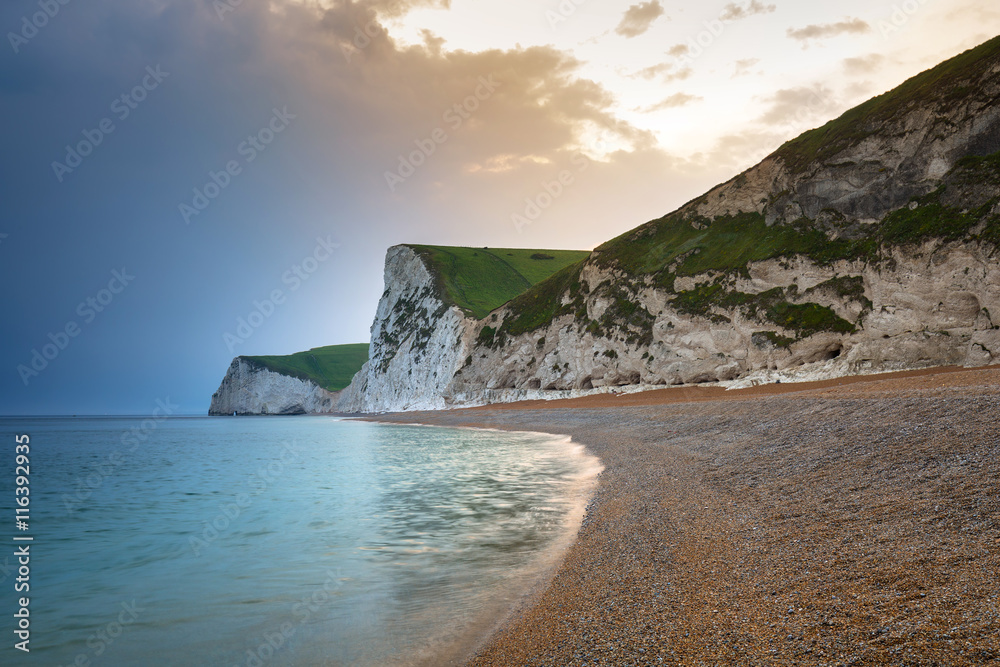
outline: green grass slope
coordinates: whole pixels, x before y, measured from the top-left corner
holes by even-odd
[[[449,302],[481,319],[498,307],[508,302],[532,287],[568,266],[587,258],[590,253],[586,251],[501,248],[475,248],[417,245],[408,245],[423,257],[438,280],[441,292]]]
[[[286,356],[248,356],[243,358],[278,373],[312,381],[329,391],[338,391],[347,387],[354,376],[368,359],[369,347],[367,343],[320,347]]]
[[[568,267],[516,297],[510,306],[514,314],[496,331],[487,332],[493,343],[545,326],[555,317],[574,313],[579,324],[595,334],[623,333],[636,341],[649,340],[652,317],[632,303],[635,292],[651,284],[673,293],[672,306],[681,311],[719,321],[728,319],[713,309],[738,309],[764,323],[777,324],[804,337],[820,331],[851,332],[856,326],[837,317],[831,309],[812,304],[794,305],[795,293],[744,294],[732,289],[736,275],[748,276],[749,263],[803,255],[821,266],[842,259],[878,264],[889,260],[889,250],[932,240],[986,243],[1000,252],[1000,217],[992,213],[1000,202],[1000,153],[982,156],[970,155],[958,161],[938,189],[885,216],[877,225],[858,225],[846,220],[828,223],[826,229],[805,217],[792,224],[767,225],[763,214],[745,213],[708,220],[685,208],[631,230],[596,248],[590,261],[600,267],[619,271],[619,280],[597,287],[613,304],[601,320],[587,322],[584,301],[588,295],[579,278],[584,262]],[[840,118],[785,144],[776,153],[793,172],[800,172],[879,131],[891,119],[920,105],[957,104],[988,78],[1000,60],[1000,38],[995,38],[905,82],[899,87],[848,112]],[[675,278],[716,273],[715,281],[688,292],[675,292]],[[870,308],[853,284],[836,284],[828,287]]]

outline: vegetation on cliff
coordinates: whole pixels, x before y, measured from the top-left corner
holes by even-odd
[[[246,356],[241,358],[274,372],[310,381],[329,391],[339,391],[348,386],[354,376],[368,359],[369,345],[364,343],[320,347],[286,356]]]
[[[764,324],[777,325],[801,338],[823,331],[846,333],[855,332],[857,323],[847,322],[830,308],[808,301],[822,286],[848,302],[860,303],[863,313],[872,309],[862,280],[856,276],[842,276],[809,292],[779,290],[756,295],[739,292],[732,287],[738,277],[748,278],[750,264],[769,260],[788,261],[799,256],[823,267],[844,260],[874,267],[893,262],[895,251],[932,241],[977,243],[1000,249],[1000,153],[974,154],[988,145],[967,148],[971,153],[958,160],[934,190],[888,213],[876,224],[850,219],[834,211],[825,211],[821,221],[803,217],[791,223],[768,224],[766,214],[754,211],[708,219],[695,211],[704,197],[679,210],[634,229],[596,248],[589,262],[614,276],[614,288],[602,285],[613,306],[602,317],[590,321],[580,278],[585,262],[575,263],[516,297],[510,304],[510,314],[497,329],[494,342],[548,325],[554,318],[574,313],[578,324],[598,335],[616,335],[633,342],[649,341],[653,324],[644,309],[622,307],[650,286],[674,294],[670,305],[678,311],[724,323],[737,311]],[[915,109],[945,108],[966,103],[1000,69],[1000,38],[996,38],[913,78],[896,89],[850,110],[838,119],[785,144],[772,157],[780,158],[791,174],[803,173],[885,129],[888,123]],[[692,290],[674,290],[678,277],[705,276],[709,279]],[[762,202],[772,202],[791,194],[761,191]],[[776,342],[784,346],[789,339],[774,332]],[[950,121],[942,117],[931,122],[947,125]]]
[[[478,318],[483,318],[492,311],[569,265],[580,261],[590,255],[587,251],[502,248],[475,248],[417,245],[408,245],[423,258],[438,282],[438,292],[449,305],[455,305]]]

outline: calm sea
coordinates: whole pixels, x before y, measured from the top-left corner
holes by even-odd
[[[0,664],[158,666],[370,665],[413,664],[444,654],[480,635],[569,540],[599,463],[565,439],[545,435],[374,424],[320,417],[248,418],[189,418],[156,421],[137,418],[0,419],[0,523],[0,616],[3,620]],[[30,435],[30,515],[26,532],[15,527],[14,476],[15,435]],[[21,596],[30,596],[30,655],[14,649],[14,615]],[[30,536],[30,593],[14,593],[18,571],[13,536]]]

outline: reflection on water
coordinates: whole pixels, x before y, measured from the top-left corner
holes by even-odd
[[[123,436],[140,421],[125,419],[1,420],[5,434],[28,433],[32,439],[34,557],[32,575],[33,651],[22,664],[71,664],[81,656],[95,665],[375,665],[401,662],[429,646],[457,638],[510,591],[512,578],[522,578],[566,531],[571,508],[578,505],[597,464],[563,439],[543,435],[384,425],[306,417],[298,418],[183,418],[164,421],[137,447],[123,445]],[[0,481],[4,502],[13,497],[11,469]],[[129,624],[118,622],[124,606],[130,606]],[[2,629],[11,637],[10,617]]]

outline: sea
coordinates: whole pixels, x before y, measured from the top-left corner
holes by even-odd
[[[542,434],[384,424],[317,416],[293,417],[184,417],[0,418],[0,614],[0,665],[229,666],[445,665],[475,646],[516,603],[547,575],[574,536],[601,464],[568,438]],[[28,497],[26,509],[14,499]]]

